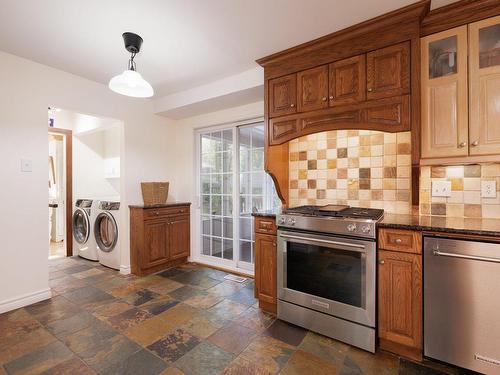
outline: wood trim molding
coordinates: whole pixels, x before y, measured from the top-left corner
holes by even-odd
[[[66,171],[66,188],[65,186],[66,194],[65,204],[66,210],[66,256],[73,256],[73,237],[72,226],[73,204],[73,196],[72,192],[73,186],[72,182],[73,178],[72,173],[72,130],[57,128],[52,128],[48,127],[48,133],[51,133],[63,135],[65,138]]]
[[[420,166],[446,165],[464,165],[468,164],[489,163],[496,163],[500,162],[500,155],[487,155],[483,156],[476,156],[454,157],[441,158],[423,159],[420,160]]]
[[[435,9],[428,13],[424,18],[421,25],[421,36],[425,36],[470,23],[491,17],[496,16],[500,14],[500,2],[497,0],[462,0],[457,2]]]
[[[257,63],[266,68],[265,75],[267,79],[310,68],[367,52],[414,38],[419,36],[419,28],[420,22],[429,11],[430,7],[430,0],[423,0],[347,28],[285,50],[257,60]]]

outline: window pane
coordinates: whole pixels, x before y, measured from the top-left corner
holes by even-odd
[[[253,235],[252,230],[253,224],[252,226],[253,221],[251,216],[247,218],[240,218],[239,222],[240,224],[240,239],[252,240]]]
[[[205,255],[211,255],[210,245],[211,243],[210,237],[204,236],[202,236],[202,254]]]
[[[250,194],[251,190],[250,188],[251,184],[251,174],[249,173],[241,173],[240,176],[240,194]]]
[[[211,233],[210,218],[209,216],[202,216],[202,234],[208,235]]]
[[[220,132],[213,132],[215,133],[211,133],[213,145],[213,150],[212,148],[211,152],[222,151],[222,133]]]
[[[223,151],[232,151],[233,147],[233,133],[232,129],[228,130],[224,130],[222,133],[223,143]]]
[[[231,240],[223,240],[223,258],[226,259],[232,260],[233,258],[233,241]]]
[[[210,214],[210,196],[208,195],[203,195],[202,198],[202,214]]]
[[[240,147],[240,152],[239,156],[240,162],[240,172],[245,172],[250,171],[250,152],[248,148],[244,147]]]
[[[219,196],[213,195],[211,201],[211,213],[212,215],[221,216],[222,214],[222,203],[221,196]]]
[[[223,236],[227,238],[233,238],[233,219],[231,218],[223,218]]]
[[[255,171],[263,171],[264,169],[264,150],[262,149],[256,149],[252,150],[252,170]]]
[[[500,65],[500,24],[496,24],[491,26],[483,28],[479,30],[479,62],[480,68],[485,68],[493,66]]]
[[[223,215],[231,217],[233,212],[232,205],[232,196],[223,196]]]
[[[222,192],[222,175],[220,174],[212,174],[211,177],[211,193],[214,194],[221,194]]]
[[[255,148],[263,148],[264,146],[264,127],[263,125],[261,126],[257,126],[252,128],[252,147]]]
[[[265,175],[263,171],[259,173],[253,173],[252,176],[252,194],[255,194],[260,195],[264,194],[264,179]]]
[[[224,174],[223,177],[223,193],[226,194],[232,194],[232,183],[233,175],[231,174]]]
[[[457,65],[456,61],[457,55],[457,36],[453,36],[439,40],[429,43],[429,78],[431,79],[458,73],[457,72]]]
[[[222,241],[220,238],[216,238],[214,237],[212,238],[211,239],[212,253],[211,255],[215,257],[222,257]]]
[[[202,194],[209,194],[210,192],[210,175],[206,174],[205,174],[201,176],[201,183],[202,187],[201,190]]]
[[[223,163],[223,172],[227,173],[232,171],[232,153],[231,151],[227,151],[222,153]]]
[[[240,241],[240,260],[246,262],[252,262],[252,242],[246,241]]]
[[[215,236],[221,237],[222,235],[222,218],[218,218],[214,217],[212,220],[212,235]]]

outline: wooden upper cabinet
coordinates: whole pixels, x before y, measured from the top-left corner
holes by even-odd
[[[469,68],[470,112],[470,134],[469,138],[470,148],[470,155],[483,155],[500,154],[500,36],[500,16],[469,24]]]
[[[269,81],[269,116],[272,117],[295,113],[297,110],[297,89],[296,74],[291,74],[279,78],[273,79]]]
[[[190,244],[190,216],[186,215],[187,216],[176,216],[171,218],[169,231],[170,230],[169,236],[170,240],[170,259],[176,259],[181,258],[189,256],[190,250],[189,246]]]
[[[463,26],[423,38],[421,42],[421,112],[422,154],[422,158],[430,158],[460,156],[467,156],[469,139],[468,133],[467,72],[467,26]]]
[[[316,110],[328,107],[328,66],[325,65],[307,70],[297,73],[298,110],[299,112]]]
[[[336,106],[356,103],[364,101],[366,97],[366,59],[365,54],[346,59],[335,62],[329,65],[329,102],[330,106]]]
[[[377,99],[399,95],[408,94],[410,91],[410,41],[398,44],[367,53],[367,100]]]

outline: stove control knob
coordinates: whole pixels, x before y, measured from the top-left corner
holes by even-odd
[[[353,232],[356,231],[356,225],[354,224],[349,224],[348,226],[347,224],[347,229],[349,232]]]
[[[366,225],[367,226],[363,226],[361,229],[362,232],[366,234],[369,233],[370,233],[371,229],[370,226]]]
[[[289,225],[293,225],[291,226],[295,225],[295,221],[296,223],[295,219],[291,218],[289,218],[288,221]]]
[[[286,218],[285,217],[281,217],[279,220],[279,224],[284,224],[286,222]]]

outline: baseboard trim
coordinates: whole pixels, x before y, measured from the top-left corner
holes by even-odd
[[[26,294],[15,298],[0,302],[0,314],[19,308],[33,304],[51,298],[52,294],[50,288],[48,288],[43,290],[32,293]]]
[[[125,266],[121,265],[119,270],[120,274],[124,275],[128,275],[131,274],[131,266]]]

